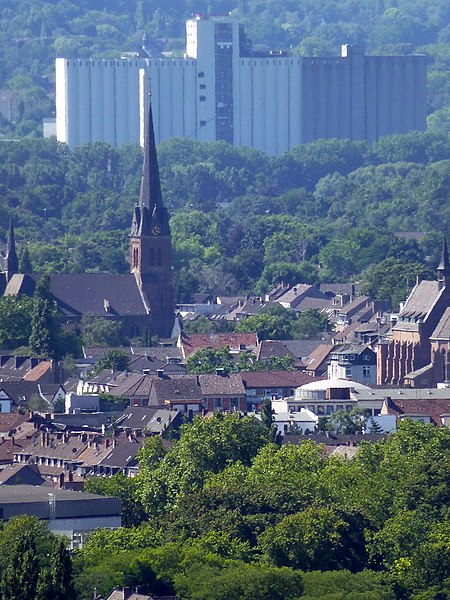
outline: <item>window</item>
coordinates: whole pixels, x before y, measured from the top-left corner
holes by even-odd
[[[214,401],[214,408],[217,409],[221,409],[222,407],[222,398],[215,398]]]
[[[334,411],[334,409],[332,405],[327,405],[326,409],[326,413],[327,415],[331,415]]]
[[[206,121],[204,120],[200,120],[200,124],[201,128],[202,126],[206,126]]]
[[[239,402],[238,398],[234,397],[230,399],[230,408],[234,409],[238,409],[239,407]]]
[[[202,95],[199,97],[199,101],[201,102],[205,102],[206,100],[206,96]]]
[[[204,72],[202,71],[198,73],[198,78],[204,78]]]
[[[345,377],[350,378],[352,375],[352,368],[350,367],[346,367],[345,370]]]
[[[365,377],[370,377],[371,373],[371,369],[370,366],[364,365],[362,370],[364,378]]]
[[[206,85],[205,84],[201,84],[200,83],[199,88],[203,90],[206,89]]]

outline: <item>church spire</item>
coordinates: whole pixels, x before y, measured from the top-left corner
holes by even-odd
[[[439,265],[437,269],[438,275],[439,288],[441,289],[444,285],[447,286],[448,280],[450,276],[450,264],[448,251],[447,240],[445,235],[444,235],[442,247],[441,258]]]
[[[150,100],[149,105],[148,119],[144,147],[144,159],[142,176],[141,180],[140,201],[140,207],[147,206],[151,215],[155,206],[162,205],[162,197],[161,190],[154,132],[152,110]]]
[[[157,156],[151,102],[150,100],[144,148],[144,158],[141,182],[139,205],[141,222],[138,228],[140,235],[148,234],[154,230],[159,235],[170,235],[169,221],[167,211],[163,205],[158,162]],[[146,223],[142,223],[145,218]]]
[[[8,236],[6,255],[6,269],[8,282],[11,279],[12,275],[17,274],[19,270],[19,263],[15,243],[14,226],[12,217],[10,217],[9,231]]]

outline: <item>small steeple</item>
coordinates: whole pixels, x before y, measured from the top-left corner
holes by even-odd
[[[8,236],[6,255],[6,264],[7,280],[9,281],[13,275],[18,273],[19,269],[19,263],[15,243],[14,226],[12,217],[10,217],[9,231]]]
[[[439,288],[440,290],[445,285],[447,288],[448,281],[447,281],[450,276],[450,264],[446,236],[444,236],[443,241],[442,247],[441,258],[439,265],[437,269],[438,276]]]

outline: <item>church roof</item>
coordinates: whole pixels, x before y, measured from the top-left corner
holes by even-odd
[[[429,339],[437,339],[450,340],[450,308],[448,307],[443,314],[435,329],[431,335]]]
[[[124,316],[147,315],[147,311],[135,277],[131,274],[89,273],[83,274],[51,274],[50,279],[50,290],[56,299],[57,304],[62,313],[68,316],[77,316],[89,313],[95,316]],[[30,275],[14,275],[8,284],[5,294],[12,295],[25,293],[32,295],[36,282],[41,278],[40,273]]]
[[[438,297],[442,292],[439,288],[439,283],[436,281],[423,280],[414,287],[407,300],[399,314],[399,318],[418,318],[425,319]]]

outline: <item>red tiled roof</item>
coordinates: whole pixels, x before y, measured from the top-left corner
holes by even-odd
[[[48,372],[49,369],[51,369],[51,361],[43,361],[26,373],[23,379],[29,381],[37,381]]]
[[[427,398],[425,399],[400,399],[397,398],[390,400],[387,409],[389,414],[393,414],[397,416],[404,415],[411,415],[430,416],[435,425],[442,426],[441,415],[446,414],[450,414],[450,399]]]
[[[217,349],[228,346],[233,350],[239,350],[242,345],[247,349],[253,348],[257,346],[257,333],[216,333],[214,334],[182,334],[181,339],[182,349],[185,359],[198,350],[202,349],[211,348]]]

